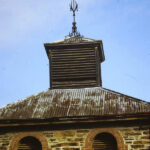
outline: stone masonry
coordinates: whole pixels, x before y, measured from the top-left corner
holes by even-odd
[[[42,150],[88,150],[92,149],[93,138],[97,135],[94,134],[104,133],[102,132],[107,132],[113,135],[116,139],[118,147],[119,150],[150,150],[150,126],[145,126],[141,128],[140,128],[136,126],[134,127],[130,127],[124,128],[126,127],[112,128],[105,128],[85,129],[64,130],[49,131],[29,132],[24,132],[8,133],[4,133],[0,132],[0,150],[17,150],[17,146],[19,141],[24,137],[28,136],[32,136],[36,138],[41,142],[42,146]]]

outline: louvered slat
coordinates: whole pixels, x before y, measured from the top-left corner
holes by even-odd
[[[90,48],[86,47],[84,47],[80,48],[56,49],[51,50],[50,59],[51,57],[51,74],[52,88],[61,88],[66,87],[64,88],[71,87],[77,87],[92,86],[96,86],[97,82],[96,81],[96,53],[94,47],[92,48],[91,46]]]
[[[33,137],[27,136],[29,137],[26,137],[22,139],[21,140],[18,145],[18,146],[17,150],[42,150],[42,148],[41,144],[38,140]]]
[[[115,138],[110,134],[106,133],[102,133],[102,134],[97,135],[94,140],[93,145],[94,150],[117,150],[117,144]]]

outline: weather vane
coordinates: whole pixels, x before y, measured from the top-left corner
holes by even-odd
[[[72,10],[73,14],[73,21],[72,26],[73,24],[72,28],[72,32],[70,33],[69,34],[70,38],[71,36],[75,36],[79,37],[80,35],[79,31],[78,33],[77,30],[75,18],[75,12],[78,11],[78,5],[76,1],[75,0],[71,0],[70,9],[71,12]]]

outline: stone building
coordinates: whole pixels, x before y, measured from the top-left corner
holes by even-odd
[[[47,90],[36,95],[33,95],[22,100],[7,105],[6,107],[0,108],[0,150],[150,150],[150,103],[107,89],[102,87],[101,68],[101,63],[105,60],[102,41],[92,40],[93,39],[84,38],[78,35],[71,35],[71,36],[60,41],[44,44],[47,55],[50,61],[50,89]]]

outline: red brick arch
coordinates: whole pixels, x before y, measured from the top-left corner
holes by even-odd
[[[48,148],[48,143],[46,139],[43,134],[34,132],[26,132],[22,133],[24,132],[20,133],[16,135],[15,136],[12,140],[9,147],[9,150],[17,150],[18,144],[21,139],[28,136],[31,136],[35,138],[40,142],[42,146],[42,150],[52,150]]]
[[[108,133],[114,136],[117,142],[117,144],[118,150],[128,150],[128,149],[127,145],[125,145],[122,137],[119,132],[115,129],[111,128],[101,128],[103,129],[97,128],[99,129],[94,129],[90,131],[90,132],[87,136],[85,142],[85,147],[81,149],[84,150],[94,150],[92,146],[94,141],[94,137],[98,134],[106,132],[104,133]]]

